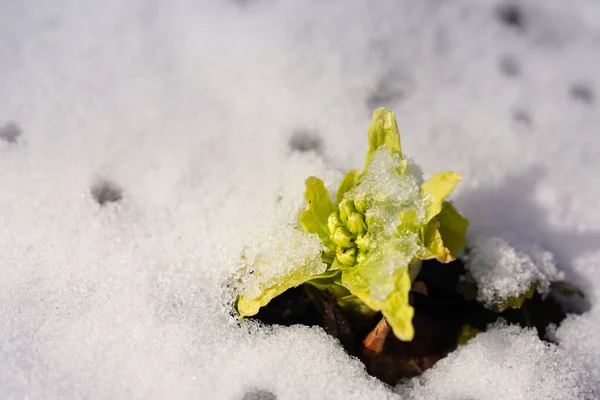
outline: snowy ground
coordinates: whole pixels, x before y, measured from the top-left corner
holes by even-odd
[[[513,0],[519,12],[497,8],[505,2],[478,0],[289,0],[158,1],[0,0],[0,391],[0,399],[84,398],[107,399],[205,398],[210,399],[377,399],[401,397],[423,399],[591,399],[600,393],[600,172],[600,4],[594,0]],[[362,166],[371,111],[382,104],[397,112],[404,148],[428,173],[452,169],[464,174],[454,201],[471,221],[470,235],[495,234],[514,244],[532,243],[553,253],[566,278],[586,290],[588,302],[584,315],[570,317],[555,331],[559,346],[546,346],[531,332],[499,325],[445,359],[421,379],[393,389],[368,376],[359,360],[349,358],[335,340],[316,328],[267,329],[246,323],[239,327],[224,308],[220,285],[236,267],[240,249],[251,235],[286,221],[301,203],[304,177]],[[94,197],[106,199],[106,194],[122,200],[100,206]]]

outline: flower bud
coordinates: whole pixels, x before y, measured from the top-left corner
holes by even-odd
[[[367,226],[373,226],[374,223],[376,219],[374,215],[371,213],[365,215],[365,221]]]
[[[338,226],[335,230],[332,236],[333,242],[338,246],[345,249],[355,246],[354,243],[354,237],[344,226]]]
[[[347,199],[343,199],[339,204],[340,215],[340,219],[342,223],[346,224],[347,223],[347,219],[353,212],[357,212],[352,201]]]
[[[328,220],[328,228],[331,234],[333,234],[338,226],[341,226],[341,222],[339,219],[339,214],[338,212],[334,212],[329,215]]]
[[[366,208],[367,204],[365,196],[357,196],[354,200],[354,205],[356,209],[359,213],[364,214],[366,213]]]
[[[348,216],[346,226],[347,224],[348,229],[352,234],[356,236],[364,234],[366,232],[367,228],[362,215],[356,212],[353,212]]]
[[[363,251],[359,251],[358,256],[357,254],[356,261],[357,263],[361,263],[366,257],[367,253]]]
[[[338,248],[338,250],[336,256],[338,261],[342,264],[348,266],[353,266],[356,262],[356,256],[357,250],[355,246],[354,248],[348,249],[344,251],[343,251]]]
[[[369,236],[368,234],[366,235],[358,236],[355,242],[358,247],[359,251],[364,252],[368,252],[370,249],[371,245],[371,241]]]

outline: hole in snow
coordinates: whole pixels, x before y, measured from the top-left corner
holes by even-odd
[[[525,28],[525,23],[523,15],[521,9],[515,4],[504,4],[498,8],[498,17],[503,24],[512,29],[523,31]]]
[[[396,90],[392,88],[388,88],[384,87],[383,89],[377,89],[369,94],[365,101],[368,109],[371,112],[380,107],[390,107],[390,104],[400,100],[404,97],[404,93],[400,90]]]
[[[90,192],[97,203],[102,206],[108,203],[116,202],[122,200],[122,190],[120,186],[115,183],[105,179],[98,179],[92,186],[90,189]]]
[[[233,0],[231,1],[241,7],[243,7],[251,4],[252,3],[256,2],[258,0]]]
[[[243,396],[242,400],[277,400],[277,396],[272,393],[268,391],[264,390],[252,390],[248,392]]]
[[[517,59],[509,55],[501,57],[498,63],[499,68],[502,73],[506,76],[511,77],[515,77],[519,76],[521,71],[521,67]]]
[[[16,143],[18,138],[22,135],[22,131],[20,127],[16,123],[12,122],[9,122],[0,128],[0,139],[8,143]]]
[[[575,100],[588,104],[592,104],[594,101],[594,93],[592,89],[588,86],[584,84],[579,83],[572,85],[569,92],[571,97]]]
[[[395,78],[385,77],[379,81],[373,91],[364,100],[370,114],[379,107],[386,107],[390,108],[395,104],[405,99],[413,89],[414,84],[409,79],[401,77],[399,78]]]
[[[530,114],[526,111],[522,109],[516,109],[513,113],[513,118],[514,122],[520,126],[528,128],[531,128],[533,124]]]
[[[314,131],[303,129],[297,129],[292,135],[289,142],[289,146],[292,151],[306,152],[313,151],[320,154],[322,151],[322,141],[320,137],[316,131]]]

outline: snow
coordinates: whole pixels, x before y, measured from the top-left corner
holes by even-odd
[[[280,283],[287,278],[294,275],[305,276],[317,275],[324,272],[328,266],[321,259],[321,253],[326,249],[317,234],[309,234],[288,225],[284,225],[276,231],[261,235],[257,234],[246,246],[243,251],[242,276],[243,295],[250,298],[254,298],[269,287]]]
[[[351,200],[355,203],[366,204],[365,217],[369,228],[368,235],[373,242],[382,242],[395,234],[400,224],[400,212],[409,209],[414,209],[417,219],[416,225],[424,219],[425,213],[420,194],[418,179],[409,174],[401,175],[396,172],[400,166],[400,155],[392,154],[388,148],[383,146],[375,151],[364,175],[356,186],[344,195],[345,199]],[[416,250],[416,237],[413,246]]]
[[[390,0],[318,1],[232,0],[116,1],[2,1],[0,21],[0,318],[0,398],[241,399],[249,393],[270,393],[280,399],[312,398],[383,399],[446,392],[494,399],[503,390],[517,398],[576,398],[599,388],[600,238],[598,113],[600,8],[595,0],[525,0],[513,3],[521,17],[499,12],[500,0]],[[346,356],[338,342],[316,327],[264,328],[247,321],[240,325],[230,314],[220,287],[239,266],[242,248],[256,233],[277,229],[299,210],[306,176],[339,177],[339,171],[361,167],[367,146],[366,133],[373,109],[383,105],[397,113],[403,148],[428,174],[451,169],[464,175],[453,201],[470,218],[470,238],[488,235],[500,237],[520,252],[519,243],[532,243],[553,254],[558,270],[587,293],[583,316],[571,316],[556,329],[557,347],[543,345],[530,331],[501,327],[480,336],[443,361],[412,390],[392,389],[368,376],[358,360]],[[298,131],[321,138],[298,146]],[[518,365],[517,374],[503,365]]]
[[[538,291],[547,292],[551,282],[562,281],[564,274],[557,270],[552,254],[535,246],[529,245],[531,256],[514,248],[505,240],[495,236],[473,238],[469,245],[469,253],[466,257],[466,267],[477,285],[478,291],[476,299],[487,307],[492,308],[510,298],[516,298],[526,293],[535,286]]]
[[[540,341],[534,329],[525,330],[499,322],[492,326],[487,332],[480,334],[458,349],[408,385],[401,387],[407,397],[418,399],[516,399],[576,399],[593,398],[594,394],[586,383],[590,378],[588,372],[580,365],[571,359],[567,351],[552,344],[545,344]]]

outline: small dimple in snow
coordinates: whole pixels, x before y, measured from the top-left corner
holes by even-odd
[[[515,77],[519,76],[521,71],[521,67],[517,59],[510,55],[506,55],[501,57],[499,61],[499,68],[502,73],[506,76],[511,77]]]
[[[592,104],[594,101],[594,93],[592,89],[588,86],[581,83],[577,83],[572,85],[569,92],[571,97],[575,100],[588,104]]]
[[[240,6],[246,6],[253,3],[259,1],[257,0],[232,0],[234,3]]]
[[[277,400],[277,396],[272,393],[268,391],[264,390],[251,390],[244,394],[244,395],[241,400]]]
[[[371,93],[368,94],[365,100],[365,103],[370,114],[374,110],[380,107],[390,107],[408,97],[414,89],[414,83],[409,79],[405,77],[391,77],[387,76],[378,81],[376,86]]]
[[[398,89],[382,85],[378,85],[376,89],[371,93],[367,97],[365,101],[367,107],[370,112],[382,106],[389,107],[397,101],[399,101],[404,97],[404,93]]]
[[[517,30],[521,31],[525,29],[525,23],[523,15],[521,9],[516,5],[518,4],[508,3],[500,6],[497,11],[499,20],[508,27]]]
[[[316,131],[314,131],[303,129],[299,129],[294,131],[291,137],[289,142],[289,146],[292,151],[306,152],[313,151],[320,154],[322,151],[322,142],[321,138]]]
[[[526,111],[522,109],[516,109],[513,113],[513,118],[514,122],[521,126],[528,127],[526,128],[530,128],[533,126],[533,122],[529,113]]]
[[[102,206],[108,203],[116,202],[122,199],[123,192],[120,186],[115,183],[105,179],[98,179],[92,186],[90,189],[90,193],[97,203]]]
[[[20,127],[14,122],[7,122],[4,126],[0,127],[0,139],[8,143],[16,143],[18,138],[22,135],[22,131]]]

